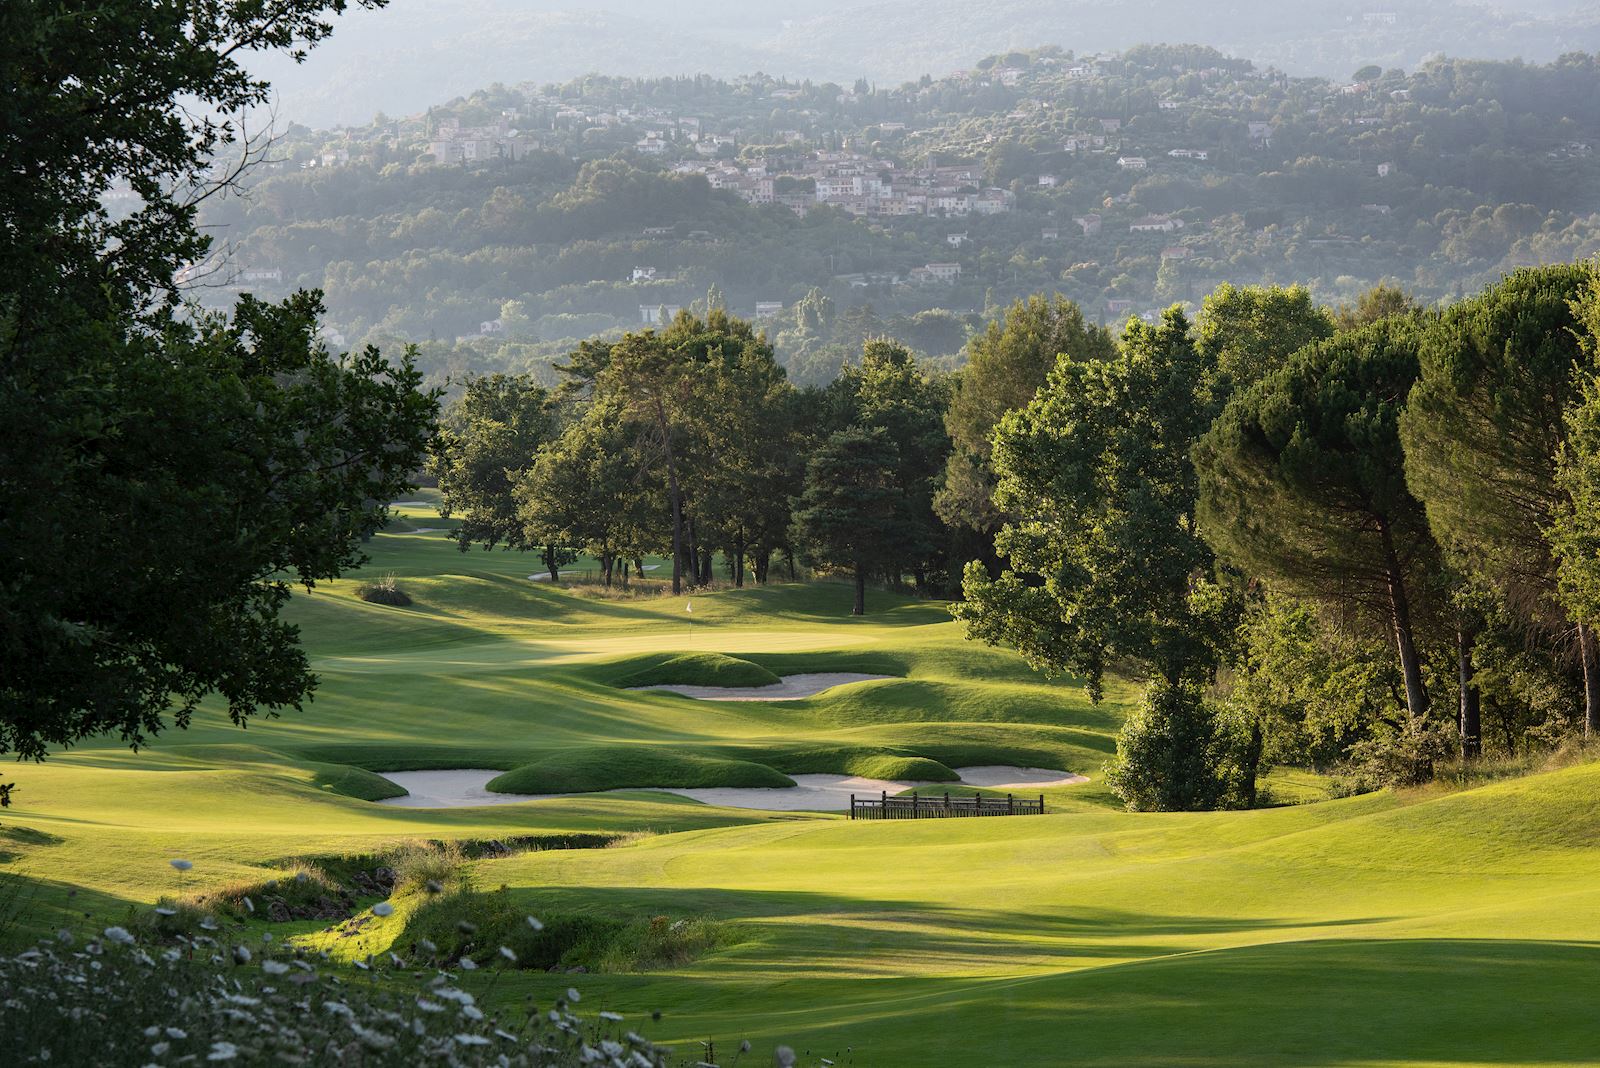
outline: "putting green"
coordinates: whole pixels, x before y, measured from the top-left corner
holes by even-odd
[[[23,874],[24,929],[116,921],[162,895],[265,874],[285,858],[367,852],[406,838],[482,839],[574,832],[653,832],[611,849],[530,853],[470,863],[476,885],[505,891],[530,912],[709,918],[727,932],[690,962],[640,974],[584,975],[585,1005],[663,1014],[650,1033],[678,1043],[785,1043],[840,1064],[1506,1065],[1600,1063],[1600,1031],[1591,1009],[1600,957],[1600,767],[1586,766],[1455,794],[1382,795],[1249,813],[1138,815],[1117,811],[1099,779],[1133,686],[1115,683],[1105,705],[1092,706],[1077,685],[1042,681],[1011,654],[967,643],[942,605],[874,593],[867,618],[851,619],[847,586],[782,585],[685,597],[606,596],[529,581],[529,556],[455,549],[440,533],[378,535],[366,573],[295,598],[291,610],[324,683],[307,710],[238,730],[212,712],[136,754],[109,739],[15,771],[17,807],[0,815],[0,872]],[[1059,768],[1091,776],[1088,784],[1045,789],[1052,816],[853,824],[837,817],[713,808],[671,795],[638,791],[477,808],[421,809],[374,804],[389,788],[373,771],[485,767],[585,789],[649,765],[713,784],[723,775],[837,773],[896,779],[902,770],[986,764]],[[671,661],[671,671],[785,675],[833,671],[894,676],[784,703],[711,702],[623,687]],[[571,977],[506,973],[484,992],[490,1003],[551,999]],[[406,609],[366,604],[353,595],[358,579],[391,573],[416,601]],[[367,929],[363,952],[403,937],[408,908]],[[1283,772],[1273,788],[1316,794],[1315,777]],[[182,876],[165,863],[181,855],[196,865]]]

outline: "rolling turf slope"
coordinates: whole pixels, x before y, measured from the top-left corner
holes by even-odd
[[[16,807],[0,815],[0,874],[23,875],[21,898],[0,897],[0,928],[18,900],[28,929],[125,921],[131,908],[229,880],[274,877],[287,859],[369,853],[396,841],[647,831],[615,848],[533,852],[467,863],[473,883],[521,912],[649,923],[655,916],[710,921],[719,936],[682,963],[617,974],[518,972],[467,977],[489,1004],[544,1003],[577,982],[587,1007],[663,1016],[639,1027],[690,1052],[708,1037],[724,1052],[749,1037],[758,1064],[779,1041],[796,1046],[806,1066],[1053,1065],[1600,1065],[1600,766],[1584,766],[1458,793],[1387,794],[1245,813],[1139,815],[1117,810],[1098,780],[1133,688],[1120,685],[1097,707],[1074,684],[1043,681],[1011,654],[967,643],[942,605],[874,594],[866,619],[850,619],[846,586],[786,585],[681,598],[611,599],[531,581],[528,556],[457,551],[438,534],[398,529],[375,539],[366,578],[391,573],[417,602],[403,609],[361,602],[350,579],[296,597],[291,608],[323,684],[313,705],[240,731],[212,712],[136,754],[111,738],[14,771]],[[1051,816],[854,824],[834,816],[713,808],[661,792],[582,793],[599,788],[731,784],[753,766],[778,777],[813,772],[939,777],[953,767],[991,763],[1051,767],[1090,775],[1090,784],[1050,790]],[[463,767],[498,769],[535,783],[550,768],[578,795],[489,808],[403,809],[373,803],[395,789],[374,772]],[[813,670],[893,675],[791,702],[734,705],[622,688],[667,675],[748,681]],[[406,945],[418,911],[405,903],[386,919],[369,918],[358,952]],[[186,876],[167,867],[172,856],[196,862]]]

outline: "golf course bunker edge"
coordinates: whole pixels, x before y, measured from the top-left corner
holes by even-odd
[[[510,794],[487,791],[488,782],[503,772],[491,769],[460,769],[377,773],[407,791],[407,796],[384,799],[374,803],[400,807],[427,808],[471,807],[539,801],[551,798],[637,792],[646,790],[676,794],[711,806],[776,811],[839,811],[850,808],[850,795],[893,794],[912,789],[942,790],[957,785],[990,789],[1020,790],[1075,785],[1089,781],[1087,777],[1057,770],[999,765],[958,767],[959,783],[886,780],[839,774],[795,774],[793,787],[719,787],[697,788],[642,787],[575,794]]]

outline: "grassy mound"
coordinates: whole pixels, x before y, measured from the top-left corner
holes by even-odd
[[[409,594],[398,585],[392,573],[379,581],[363,583],[357,586],[355,592],[357,597],[369,603],[398,607],[410,606],[413,602]]]
[[[779,676],[752,661],[717,653],[691,653],[665,657],[649,657],[647,663],[623,675],[616,684],[623,687],[633,687],[659,685],[692,685],[726,687],[753,687],[777,684],[780,680]]]
[[[743,760],[707,756],[643,746],[594,746],[560,752],[496,777],[486,785],[492,792],[529,794],[590,792],[630,788],[793,787],[793,780],[765,765]]]
[[[322,790],[368,801],[376,801],[405,795],[406,791],[392,782],[368,770],[350,765],[327,763],[315,763],[310,766],[314,774],[312,784]]]
[[[483,967],[624,973],[684,965],[725,939],[721,926],[704,918],[657,915],[629,917],[585,911],[543,914],[531,923],[525,906],[506,887],[494,892],[463,891],[431,897],[411,914],[396,947],[408,958],[437,960],[451,966],[466,958]]]

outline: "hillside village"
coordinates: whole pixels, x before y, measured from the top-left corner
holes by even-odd
[[[413,116],[331,131],[289,130],[281,160],[257,182],[382,189],[389,222],[373,219],[366,239],[350,230],[367,210],[361,197],[321,221],[302,204],[292,220],[250,205],[216,213],[237,232],[234,284],[315,285],[327,290],[333,327],[352,342],[364,336],[503,340],[515,332],[498,312],[508,300],[520,303],[532,323],[524,337],[551,341],[656,321],[718,288],[735,312],[791,328],[795,302],[817,290],[843,308],[868,304],[882,317],[942,308],[973,316],[1020,293],[1056,288],[1109,322],[1134,314],[1153,321],[1167,304],[1189,302],[1221,282],[1303,277],[1328,302],[1388,279],[1429,298],[1450,296],[1520,264],[1582,256],[1600,247],[1593,154],[1600,118],[1576,102],[1600,82],[1591,56],[1543,68],[1449,61],[1412,73],[1370,67],[1346,82],[1292,77],[1202,48],[1151,47],[1085,58],[1055,48],[988,58],[971,69],[894,88],[786,82],[758,75],[733,80],[588,78],[557,86],[497,86]],[[347,291],[339,264],[480,254],[511,240],[528,248],[527,286],[461,289],[439,262],[440,299],[420,309],[375,270]],[[454,219],[437,237],[397,239],[403,215],[426,216],[430,189],[452,189]],[[627,187],[627,210],[595,210],[573,226],[545,224],[574,205]],[[1519,121],[1508,127],[1481,99],[1513,81]],[[527,206],[498,226],[483,224],[494,197]]]

